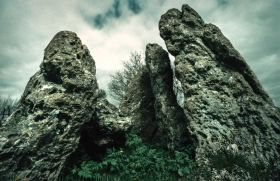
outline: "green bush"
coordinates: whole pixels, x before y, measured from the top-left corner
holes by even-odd
[[[70,169],[71,173],[65,178],[63,180],[69,181],[100,180],[115,180],[116,178],[120,180],[160,180],[165,181],[175,180],[189,174],[194,166],[194,162],[189,157],[192,147],[187,147],[181,150],[175,152],[175,156],[171,157],[168,150],[164,149],[161,145],[157,144],[152,145],[144,144],[140,138],[134,133],[132,132],[126,135],[126,142],[124,148],[116,149],[115,148],[107,149],[107,153],[101,161],[97,162],[91,160],[88,156],[84,156],[79,165],[75,165]]]

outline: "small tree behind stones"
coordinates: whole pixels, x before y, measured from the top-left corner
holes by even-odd
[[[129,79],[137,74],[145,64],[144,61],[145,57],[140,54],[142,53],[133,52],[135,53],[131,53],[128,61],[122,61],[123,69],[116,72],[115,74],[111,75],[111,79],[109,83],[108,84],[109,94],[117,103],[118,105],[122,98],[124,97],[128,82]],[[183,107],[184,105],[184,96],[180,81],[175,77],[174,67],[175,68],[174,64],[171,61],[171,67],[173,71],[173,90],[176,96],[179,106]]]
[[[0,96],[0,121],[11,114],[15,108],[18,101],[16,100],[18,99],[12,99],[9,95],[8,97]]]
[[[131,53],[128,61],[122,61],[123,67],[124,67],[123,70],[118,71],[113,75],[111,75],[111,80],[108,85],[109,93],[109,94],[115,101],[119,103],[122,99],[125,93],[128,82],[128,80],[132,77],[137,74],[137,72],[141,69],[144,64],[144,59],[141,53],[133,52],[135,53]]]

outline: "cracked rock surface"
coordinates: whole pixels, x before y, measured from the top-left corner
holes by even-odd
[[[208,153],[216,153],[221,150],[240,153],[252,164],[259,164],[265,169],[269,169],[269,163],[276,169],[280,170],[280,108],[275,107],[272,101],[247,63],[230,42],[215,25],[205,23],[196,11],[187,5],[183,5],[181,11],[177,9],[171,9],[161,16],[159,24],[160,36],[164,39],[168,52],[156,44],[147,44],[146,49],[145,66],[133,77],[129,81],[126,92],[119,109],[103,98],[98,98],[98,88],[95,63],[88,50],[75,33],[68,31],[62,31],[56,34],[45,50],[43,61],[40,66],[40,70],[31,77],[20,100],[12,114],[3,120],[0,129],[0,179],[11,180],[43,180],[56,181],[67,164],[76,159],[81,147],[90,157],[97,153],[105,153],[107,147],[123,146],[125,141],[124,134],[133,129],[146,142],[161,142],[167,146],[171,153],[190,143],[195,145],[195,161],[199,167],[210,167]],[[203,178],[198,174],[195,180],[250,180],[250,175],[238,167],[242,173],[237,175],[230,174],[225,168],[221,171],[212,169],[212,178]],[[175,74],[182,87],[184,98],[183,108],[178,105],[173,89],[173,74],[167,52],[175,56]]]
[[[221,149],[233,149],[238,152],[243,153],[250,162],[254,164],[258,163],[267,168],[269,163],[273,163],[276,168],[280,169],[280,116],[279,109],[276,108],[268,95],[264,90],[252,70],[239,53],[230,42],[214,24],[205,24],[201,17],[192,8],[187,5],[183,5],[181,11],[177,9],[171,9],[161,16],[159,24],[160,35],[164,40],[168,50],[175,58],[175,72],[176,76],[181,83],[184,93],[184,113],[189,123],[189,129],[191,138],[197,144],[196,153],[196,162],[201,165],[207,164],[208,160],[206,156],[207,153],[214,153]],[[225,173],[223,177],[234,180],[239,179],[232,175],[228,175]],[[222,178],[218,173],[217,178]]]
[[[172,151],[176,150],[186,144],[187,138],[187,122],[182,108],[178,104],[173,89],[173,74],[170,63],[170,60],[166,51],[161,48],[158,44],[149,44],[146,46],[145,59],[146,65],[149,71],[150,79],[152,87],[153,94],[155,98],[154,106],[156,119],[158,123],[159,127],[159,134],[160,132],[162,142],[166,144],[168,148]]]
[[[80,137],[81,126],[90,120],[94,111],[94,107],[98,93],[98,87],[95,75],[95,63],[89,52],[88,48],[82,43],[75,33],[68,31],[63,31],[56,34],[45,50],[44,59],[40,66],[40,70],[31,77],[19,102],[14,112],[6,120],[0,129],[0,176],[10,174],[13,180],[56,180],[64,167],[66,161],[71,153],[74,152],[78,145]]]
[[[127,116],[122,116],[119,111],[115,106],[108,102],[108,100],[103,98],[98,98],[96,103],[95,110],[89,122],[85,123],[84,128],[83,134],[86,139],[86,147],[90,150],[89,153],[93,153],[100,149],[106,151],[106,147],[119,146],[124,146],[125,138],[125,134],[132,128],[133,124],[131,117]]]
[[[123,99],[120,104],[120,112],[123,116],[127,116],[131,117],[133,124],[132,128],[137,134],[144,142],[150,141],[159,141],[160,136],[158,130],[158,123],[155,117],[154,101],[154,97],[150,80],[149,72],[146,66],[143,66],[141,70],[134,76],[130,79]]]

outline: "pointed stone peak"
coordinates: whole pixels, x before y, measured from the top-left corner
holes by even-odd
[[[95,75],[95,63],[88,50],[74,32],[63,31],[56,34],[45,50],[45,55],[40,70],[35,73],[30,79],[20,100],[14,112],[8,117],[6,121],[0,128],[0,161],[1,165],[0,172],[1,177],[6,175],[6,180],[13,179],[7,176],[15,175],[20,180],[57,180],[67,161],[70,155],[75,151],[78,146],[82,128],[84,124],[90,121],[96,101],[98,93],[98,86]]]
[[[191,8],[187,5],[182,5],[182,11],[174,9],[168,10],[161,18],[159,24],[160,36],[164,39],[167,49],[175,58],[175,75],[180,82],[184,91],[184,113],[189,124],[187,128],[190,134],[190,139],[195,141],[196,146],[196,163],[201,166],[205,166],[205,163],[211,162],[208,153],[216,153],[220,150],[226,150],[242,153],[246,159],[251,161],[253,165],[263,165],[265,169],[270,169],[268,165],[274,159],[272,167],[279,169],[280,161],[279,143],[280,141],[280,114],[279,109],[275,107],[271,99],[265,91],[254,73],[244,59],[227,38],[222,33],[218,27],[212,24],[205,24],[200,16]],[[228,180],[237,180],[236,175],[231,173],[217,173],[216,176]],[[242,175],[243,180],[249,180],[245,174]]]

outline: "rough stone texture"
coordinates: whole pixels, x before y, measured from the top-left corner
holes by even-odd
[[[195,162],[200,166],[209,164],[207,153],[215,152],[222,149],[230,150],[241,153],[253,164],[260,163],[266,169],[271,162],[276,169],[280,170],[280,109],[275,107],[272,101],[262,87],[255,75],[240,54],[234,49],[229,40],[225,38],[217,27],[211,24],[205,24],[200,16],[187,5],[183,5],[182,12],[176,9],[172,9],[162,16],[159,25],[161,37],[165,40],[168,51],[175,56],[175,69],[176,77],[180,80],[184,93],[184,108],[179,107],[173,91],[173,78],[168,53],[156,44],[148,44],[146,48],[146,66],[135,76],[129,82],[125,96],[118,110],[104,98],[98,98],[98,87],[95,76],[95,64],[86,46],[82,45],[81,41],[75,33],[67,31],[59,32],[45,49],[44,59],[39,70],[30,80],[14,112],[4,120],[0,130],[0,179],[11,180],[57,180],[70,157],[73,156],[78,147],[83,147],[87,153],[104,153],[106,147],[119,146],[124,144],[124,134],[133,128],[144,141],[162,140],[173,151],[190,142],[195,144],[196,148]],[[233,175],[224,170],[220,172],[213,169],[214,178],[202,178],[198,176],[198,180],[248,180],[250,176],[244,171],[242,177]]]
[[[120,114],[124,116],[129,116],[133,122],[133,130],[135,130],[138,136],[141,137],[144,142],[151,141],[159,140],[160,136],[158,132],[158,123],[155,118],[154,102],[154,98],[150,81],[149,70],[144,66],[135,76],[130,79],[127,88],[125,95],[123,99],[120,104]]]
[[[82,133],[82,137],[81,139],[85,141],[84,144],[87,150],[87,153],[91,154],[95,152],[105,153],[107,147],[114,147],[123,146],[125,142],[125,133],[132,128],[132,121],[130,117],[125,117],[119,114],[119,109],[113,105],[109,103],[106,99],[102,98],[98,98],[96,104],[95,111],[93,114],[90,122],[85,123],[84,127],[84,131]]]
[[[175,9],[168,10],[161,18],[159,23],[160,35],[165,41],[168,50],[175,58],[175,69],[176,77],[181,81],[184,92],[184,112],[190,124],[189,128],[191,137],[197,143],[196,154],[196,162],[201,165],[207,163],[207,159],[204,155],[208,152],[215,152],[220,149],[234,149],[245,154],[249,161],[253,163],[261,163],[265,168],[270,163],[274,163],[276,168],[280,169],[280,115],[279,110],[274,106],[272,101],[262,87],[255,75],[240,54],[235,50],[230,42],[215,25],[209,24],[205,24],[200,16],[191,8],[187,5],[182,5],[182,11]],[[236,180],[235,175],[229,176],[228,174],[228,179]]]
[[[161,48],[158,44],[149,44],[146,46],[145,59],[146,65],[149,71],[150,78],[152,89],[155,99],[155,103],[154,105],[156,118],[159,125],[159,130],[163,143],[167,144],[167,147],[172,151],[177,149],[186,143],[188,135],[187,134],[187,124],[185,116],[182,108],[178,104],[175,95],[173,91],[173,74],[170,63],[170,60],[167,52]]]
[[[81,129],[82,125],[90,120],[94,111],[94,107],[98,93],[98,87],[95,75],[95,63],[88,50],[75,33],[67,31],[63,31],[56,34],[45,50],[44,59],[39,70],[35,75],[31,77],[19,102],[15,110],[2,126],[0,132],[0,175],[11,174],[11,180],[48,180],[53,181],[57,179],[66,161],[71,153],[75,151],[79,142]]]

